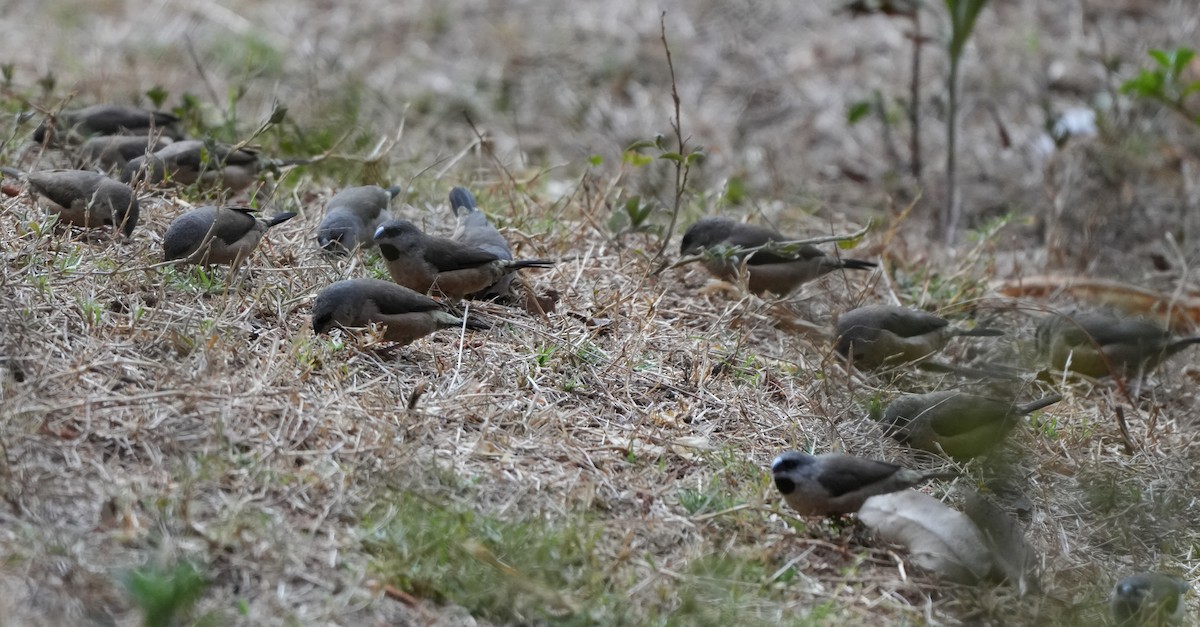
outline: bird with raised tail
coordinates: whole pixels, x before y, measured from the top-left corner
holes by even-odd
[[[362,278],[339,281],[328,286],[319,293],[312,307],[312,325],[315,333],[322,334],[336,327],[361,327],[374,323],[385,325],[384,340],[407,344],[441,329],[460,328],[476,331],[490,328],[488,324],[473,318],[462,319],[446,311],[443,304],[427,296],[395,283],[375,279]]]
[[[456,217],[456,225],[450,239],[495,255],[498,259],[511,260],[513,256],[509,244],[489,220],[486,214],[479,209],[474,195],[464,187],[453,187],[449,195],[450,207]],[[510,273],[500,277],[496,283],[477,293],[470,294],[469,298],[482,300],[513,296],[511,286],[515,276]]]
[[[198,184],[203,187],[215,187],[232,192],[244,190],[256,181],[260,172],[272,168],[310,163],[311,159],[269,159],[262,157],[258,150],[250,147],[237,147],[210,141],[185,140],[174,142],[161,148],[152,154],[131,159],[124,167],[121,177],[127,183],[145,182],[151,184],[157,184],[169,181],[181,185]]]
[[[963,461],[985,454],[997,446],[1019,422],[1021,417],[1054,404],[1062,399],[1061,395],[1053,394],[1025,404],[1016,404],[1010,400],[1001,400],[954,390],[947,390],[923,394],[908,394],[893,400],[878,418],[886,427],[890,436],[915,448],[947,455],[957,460]]]
[[[808,244],[795,246],[787,252],[761,249],[747,254],[741,251],[763,247],[773,242],[786,242],[790,239],[768,227],[740,223],[727,218],[709,217],[700,220],[689,227],[682,238],[681,255],[698,255],[707,250],[714,250],[714,258],[704,259],[703,266],[714,276],[726,281],[737,281],[742,261],[746,264],[748,289],[759,296],[768,291],[780,296],[787,296],[804,284],[839,269],[872,270],[877,264],[869,261],[831,257],[816,247]],[[722,258],[715,258],[722,246],[733,250]]]
[[[371,245],[374,232],[380,224],[392,218],[388,210],[391,201],[402,189],[397,186],[386,188],[374,185],[345,188],[333,196],[326,205],[325,214],[317,230],[317,238],[321,249],[338,254],[346,254],[361,246]]]
[[[130,187],[103,174],[90,171],[61,169],[26,173],[12,168],[5,167],[0,169],[6,174],[24,179],[32,193],[50,201],[49,211],[58,215],[61,222],[85,228],[94,228],[110,226],[127,236],[131,236],[140,216],[140,208],[137,198]]]
[[[953,338],[963,336],[1001,336],[1003,332],[995,329],[983,328],[966,329],[951,324],[948,320],[924,311],[889,305],[868,305],[840,314],[836,324],[836,350],[843,357],[851,361],[855,367],[866,370],[919,362],[942,350]]]
[[[1035,337],[1040,354],[1056,369],[1070,371],[1097,378],[1115,374],[1124,376],[1150,373],[1170,357],[1191,346],[1200,343],[1200,336],[1177,337],[1167,329],[1148,319],[1122,316],[1110,311],[1054,313],[1045,317],[1038,324]]]
[[[215,264],[227,264],[236,267],[254,251],[268,229],[294,217],[295,212],[284,212],[265,220],[252,216],[252,209],[243,207],[220,207],[211,205],[194,209],[181,215],[171,222],[163,239],[164,261],[180,260],[181,262],[206,265]]]
[[[58,112],[37,127],[32,136],[33,142],[42,143],[48,138],[58,143],[78,143],[96,135],[163,135],[176,139],[182,137],[177,127],[180,120],[177,116],[166,112],[148,110],[130,106],[107,104],[99,104],[76,110]]]
[[[813,455],[797,451],[781,453],[771,464],[771,471],[775,485],[790,506],[801,515],[820,516],[855,513],[869,497],[910,488],[931,479],[956,477],[954,473],[923,473],[887,462],[836,453]]]
[[[1113,589],[1110,606],[1117,627],[1161,627],[1183,625],[1186,613],[1186,604],[1183,597],[1191,587],[1187,583],[1177,578],[1159,573],[1148,572],[1135,574],[1122,579]]]
[[[547,268],[554,265],[553,261],[544,259],[522,260],[503,259],[491,252],[450,239],[427,235],[408,220],[392,220],[381,224],[373,235],[394,281],[420,293],[440,293],[450,298],[459,299],[481,291],[494,284],[502,277],[523,268]]]

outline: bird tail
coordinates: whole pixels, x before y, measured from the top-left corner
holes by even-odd
[[[475,198],[469,190],[460,186],[456,186],[451,191],[449,195],[449,199],[452,211],[457,215],[460,209],[464,211],[469,212],[477,210],[477,203]]]
[[[878,264],[874,262],[864,260],[852,259],[841,259],[843,267],[848,269],[865,270],[869,270],[875,268]]]
[[[403,190],[402,186],[398,185],[395,185],[384,188],[388,193],[393,199],[400,194]]]
[[[1026,415],[1056,403],[1062,400],[1061,394],[1052,394],[1023,405],[1019,405],[1015,408],[1023,415]]]
[[[545,259],[528,259],[526,260],[515,260],[509,261],[507,267],[513,270],[525,268],[552,268],[557,263],[553,260]]]
[[[1172,342],[1167,346],[1166,355],[1170,356],[1194,344],[1200,344],[1200,336],[1195,336],[1193,337],[1183,338]]]
[[[16,168],[5,166],[0,166],[0,172],[11,177],[16,178],[20,178],[25,177],[26,173]]]
[[[455,328],[464,326],[467,330],[478,331],[490,329],[491,325],[477,318],[468,317],[465,320],[448,312],[439,310],[435,310],[430,313],[440,325],[445,328]]]
[[[296,216],[298,214],[289,211],[278,214],[265,221],[268,228],[273,227],[286,221]]]
[[[1005,332],[1001,330],[983,327],[979,327],[971,329],[957,329],[954,334],[960,336],[981,337],[993,337],[1005,335]]]

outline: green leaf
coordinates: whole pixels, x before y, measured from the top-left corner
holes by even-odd
[[[736,175],[729,178],[726,183],[724,193],[724,197],[725,201],[732,205],[740,205],[744,201],[746,194],[744,179]]]
[[[269,121],[270,124],[275,125],[282,123],[286,118],[288,110],[287,106],[279,103],[275,103]]]
[[[683,155],[676,152],[665,152],[660,154],[658,158],[661,159],[671,160],[678,163],[682,163],[684,159]]]
[[[850,125],[854,125],[869,114],[871,109],[871,102],[863,100],[853,103],[849,108],[847,114],[847,121]]]
[[[154,87],[147,91],[145,95],[150,99],[156,109],[161,109],[168,96],[168,91],[160,85],[155,85]]]
[[[635,142],[626,148],[625,152],[635,152],[644,148],[654,147],[655,145],[654,141],[650,140],[640,140]]]
[[[604,160],[602,156],[598,154],[589,157],[588,162],[590,166],[595,167],[601,166]]]
[[[654,158],[650,156],[644,155],[634,151],[626,151],[623,156],[623,162],[636,167],[642,167],[652,162]]]
[[[665,145],[665,136],[660,133],[655,136],[654,140],[654,144],[658,149],[662,150],[666,150]]]
[[[687,155],[686,161],[687,165],[701,165],[707,160],[707,154],[700,150],[695,150]]]
[[[1164,68],[1170,68],[1172,65],[1169,54],[1164,51],[1156,49],[1152,49],[1148,51],[1148,55],[1155,59],[1160,66]]]

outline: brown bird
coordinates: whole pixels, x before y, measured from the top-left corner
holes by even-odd
[[[801,515],[822,516],[857,512],[868,498],[913,487],[929,479],[955,477],[952,473],[922,473],[891,463],[837,453],[828,453],[814,456],[803,452],[793,451],[781,454],[773,461],[771,467],[774,483],[790,506]]]
[[[373,236],[379,246],[393,280],[397,283],[423,293],[435,291],[451,298],[460,299],[493,285],[502,277],[519,269],[532,267],[543,268],[551,267],[555,262],[548,260],[520,260],[502,259],[493,253],[449,239],[426,235],[408,220],[391,220],[380,225]]]
[[[61,222],[87,228],[111,226],[130,237],[139,220],[140,208],[136,197],[130,187],[99,173],[90,171],[62,169],[25,173],[15,168],[0,168],[5,174],[24,178],[33,193],[49,200],[53,204],[48,210],[58,215]]]
[[[384,336],[386,340],[407,344],[441,329],[465,327],[470,330],[485,330],[491,327],[485,323],[473,318],[462,319],[448,312],[440,302],[395,283],[367,278],[337,281],[318,294],[312,309],[312,323],[315,334],[327,333],[334,327],[359,327],[378,322],[386,327]]]
[[[173,140],[165,136],[125,135],[105,135],[93,137],[84,142],[77,156],[77,163],[80,168],[98,168],[106,172],[121,171],[130,160],[144,156],[170,144]]]
[[[120,105],[98,104],[77,110],[60,112],[38,126],[31,137],[39,144],[45,142],[48,133],[53,140],[65,143],[77,143],[95,135],[147,135],[160,134],[177,139],[181,137],[177,127],[179,118],[173,114]]]
[[[237,193],[253,184],[261,171],[269,168],[305,164],[312,161],[304,159],[267,159],[262,157],[256,149],[245,147],[238,148],[220,143],[195,140],[185,140],[171,143],[152,154],[130,160],[122,172],[122,180],[131,183],[142,181],[152,184],[157,184],[169,180],[177,184],[186,185],[199,184],[204,187],[217,187]]]
[[[318,242],[322,249],[344,255],[358,247],[372,244],[373,233],[381,223],[391,218],[388,208],[391,201],[401,190],[399,186],[386,188],[373,185],[345,188],[330,199],[326,206],[325,215],[318,228],[317,235]]]
[[[184,213],[171,222],[163,239],[164,261],[181,260],[186,263],[203,264],[227,264],[236,267],[252,253],[268,229],[295,216],[295,212],[287,212],[276,215],[267,220],[261,220],[251,214],[251,208],[204,206]]]
[[[870,305],[842,313],[836,323],[836,351],[860,369],[872,369],[922,361],[944,348],[952,338],[959,336],[1003,336],[1003,331],[985,328],[965,329],[953,326],[945,319],[923,311],[888,305]]]
[[[513,256],[507,241],[492,224],[484,213],[479,210],[475,198],[471,192],[463,187],[454,187],[449,194],[450,206],[456,217],[456,227],[450,238],[463,244],[483,250],[494,255],[500,259],[511,260]],[[504,275],[494,284],[482,291],[468,296],[471,299],[485,300],[513,296],[512,285],[515,275],[510,273]]]
[[[751,292],[760,295],[768,291],[780,296],[787,296],[801,285],[838,269],[870,270],[878,265],[868,261],[831,257],[812,245],[801,245],[788,252],[758,250],[746,256],[743,251],[764,246],[772,242],[785,242],[790,240],[771,228],[740,223],[725,218],[709,217],[695,223],[685,232],[681,245],[681,255],[694,255],[720,247],[727,247],[733,250],[732,254],[721,258],[711,258],[704,261],[705,268],[713,275],[723,280],[732,281],[737,279],[740,267],[744,258],[748,275],[748,286]]]
[[[891,402],[881,416],[874,416],[887,426],[889,435],[899,441],[916,448],[936,453],[943,453],[957,460],[964,461],[987,453],[1000,443],[1017,424],[1021,417],[1060,401],[1062,396],[1054,394],[1023,405],[955,390],[948,390],[924,394],[911,394],[902,396]]]
[[[1067,369],[1088,376],[1100,378],[1110,374],[1139,375],[1152,371],[1168,358],[1190,346],[1200,342],[1200,336],[1176,338],[1170,331],[1147,319],[1123,317],[1111,311],[1057,313],[1047,316],[1039,322],[1035,335],[1038,349],[1054,368],[1061,370]]]

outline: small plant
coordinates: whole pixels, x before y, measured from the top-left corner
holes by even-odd
[[[171,569],[148,565],[129,573],[124,586],[143,615],[143,624],[147,627],[170,627],[189,615],[207,588],[207,581],[195,566],[185,560]]]
[[[1193,49],[1181,47],[1171,51],[1152,49],[1147,53],[1154,61],[1154,67],[1141,69],[1138,74],[1121,85],[1120,89],[1122,93],[1157,102],[1190,120],[1195,124],[1200,125],[1200,111],[1189,109],[1186,102],[1188,97],[1200,90],[1200,80],[1186,81],[1183,77],[1183,73],[1195,57]]]

